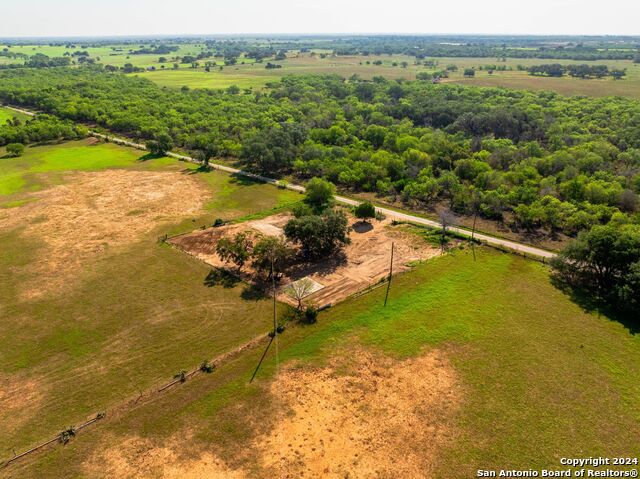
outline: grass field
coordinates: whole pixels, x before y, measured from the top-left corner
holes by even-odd
[[[284,68],[270,71],[264,68],[265,63],[254,63],[254,59],[241,57],[237,65],[225,66],[222,71],[214,67],[211,72],[204,72],[204,62],[223,64],[222,58],[208,58],[200,61],[200,68],[192,69],[191,65],[179,64],[178,70],[173,70],[173,58],[188,55],[195,56],[206,49],[203,44],[179,44],[178,51],[163,55],[150,54],[134,55],[128,51],[139,49],[137,45],[116,44],[107,46],[82,48],[79,44],[75,49],[62,46],[36,45],[15,45],[10,47],[10,51],[30,55],[41,53],[53,57],[85,50],[100,63],[121,67],[128,63],[141,68],[155,68],[157,70],[136,74],[150,79],[163,86],[178,88],[185,86],[193,88],[224,88],[234,85],[244,88],[259,89],[287,74],[337,74],[347,78],[355,74],[366,80],[380,75],[390,79],[415,79],[418,72],[431,71],[423,65],[415,65],[415,58],[407,55],[334,56],[329,51],[315,50],[313,54],[290,51],[286,60],[276,62]],[[448,81],[457,83],[523,89],[549,90],[568,95],[608,96],[615,95],[640,98],[640,65],[624,60],[601,60],[590,62],[568,60],[507,58],[505,62],[495,58],[474,58],[453,57],[449,58],[433,58],[438,64],[435,69],[441,70],[451,63],[457,65],[460,70],[451,73]],[[612,68],[626,68],[628,73],[626,78],[620,81],[610,79],[598,80],[583,80],[569,77],[557,78],[531,77],[527,72],[516,71],[518,65],[530,66],[545,63],[577,64],[582,63],[605,64]],[[504,65],[512,71],[496,71],[491,75],[478,69],[486,65]],[[474,78],[464,78],[463,69],[475,67],[478,71]],[[0,63],[15,63],[20,61],[0,56]],[[158,61],[160,56],[167,58],[166,69]],[[320,58],[320,53],[328,53],[325,58]],[[374,61],[381,61],[382,65],[373,65]],[[407,63],[406,69],[401,66],[403,62]]]
[[[150,79],[159,85],[174,88],[181,88],[184,86],[191,88],[200,88],[223,89],[232,85],[236,85],[242,88],[251,88],[260,89],[270,82],[279,81],[280,76],[268,74],[266,75],[258,74],[258,70],[254,68],[250,70],[237,68],[232,67],[222,71],[217,71],[207,72],[202,69],[189,69],[167,70],[132,74],[140,77]]]
[[[593,79],[587,80],[567,76],[560,78],[534,77],[523,71],[515,71],[518,64],[528,66],[549,63],[560,63],[564,65],[585,63],[585,62],[530,59],[508,59],[506,64],[512,67],[514,71],[494,72],[491,76],[485,71],[478,71],[475,78],[464,78],[462,72],[457,72],[449,80],[456,83],[483,86],[552,91],[565,95],[581,95],[598,97],[611,96],[624,96],[634,98],[640,98],[640,65],[627,61],[602,61],[588,62],[594,64],[606,64],[610,68],[627,69],[627,76],[617,81],[610,78],[597,80]],[[475,59],[475,63],[459,62],[460,66],[468,67],[489,64],[496,64],[495,62],[479,61]],[[449,59],[452,63],[456,63],[453,59]]]
[[[176,88],[187,86],[194,88],[225,88],[231,85],[236,85],[242,88],[261,88],[267,83],[289,74],[335,74],[348,78],[355,74],[365,79],[370,79],[376,76],[383,76],[389,79],[415,79],[418,72],[435,70],[426,68],[422,65],[416,65],[413,57],[401,55],[386,56],[329,56],[324,59],[306,54],[297,54],[277,63],[282,65],[282,69],[272,70],[265,69],[263,64],[250,64],[225,67],[222,71],[216,70],[205,72],[203,68],[191,69],[167,70],[135,74],[152,80],[160,85]],[[457,65],[459,70],[450,74],[449,82],[482,86],[494,86],[523,89],[549,90],[568,95],[607,96],[616,95],[640,98],[640,66],[629,61],[598,61],[593,64],[606,64],[611,68],[626,68],[628,73],[624,80],[616,81],[611,79],[595,80],[583,80],[569,77],[557,78],[531,77],[527,72],[517,71],[517,65],[531,66],[537,64],[559,62],[563,64],[585,63],[568,60],[510,59],[503,63],[491,58],[438,58],[436,69],[440,70],[451,64]],[[513,71],[495,72],[490,76],[487,71],[479,71],[480,66],[491,64],[509,66]],[[476,77],[468,79],[463,76],[463,69],[475,67],[477,71]],[[372,65],[377,60],[382,61],[382,65]],[[407,62],[408,66],[404,69],[401,62]]]
[[[468,250],[433,260],[396,279],[391,291],[389,307],[383,307],[384,290],[380,289],[321,314],[319,323],[310,327],[288,328],[280,340],[281,390],[276,387],[274,356],[270,353],[255,384],[247,381],[262,351],[251,350],[210,376],[201,376],[166,395],[119,418],[87,431],[66,447],[60,447],[17,466],[16,474],[37,472],[42,477],[55,477],[61,469],[72,475],[90,475],[97,471],[127,473],[161,472],[166,455],[154,463],[153,448],[171,451],[173,467],[207,471],[198,458],[210,461],[212,451],[223,466],[247,472],[253,478],[275,473],[264,459],[271,447],[288,457],[287,438],[281,444],[267,443],[269,432],[283,422],[296,424],[287,399],[285,380],[291,363],[321,371],[338,358],[333,375],[350,377],[354,350],[364,349],[395,364],[436,352],[453,366],[461,386],[455,390],[461,407],[442,421],[452,439],[434,451],[433,477],[470,478],[478,468],[559,468],[559,457],[634,455],[640,449],[640,413],[638,381],[640,377],[640,340],[618,323],[584,312],[550,284],[546,268],[536,263],[486,249],[478,249],[476,262]],[[319,459],[308,444],[302,451],[306,457]],[[355,409],[355,414],[371,414],[370,410]],[[410,456],[413,442],[404,444]],[[321,388],[316,390],[316,398],[322,400]],[[345,438],[344,448],[349,449],[349,439]],[[386,458],[378,461],[392,467]],[[135,458],[145,456],[144,465]],[[359,450],[365,461],[368,452]]]
[[[22,121],[28,120],[29,116],[4,107],[0,106],[0,125],[4,124],[7,120],[12,119],[16,117]]]
[[[39,45],[11,45],[8,50],[14,53],[22,53],[30,56],[38,53],[53,57],[60,57],[66,54],[71,55],[75,52],[86,51],[93,58],[100,63],[121,67],[128,63],[141,68],[155,67],[159,69],[163,65],[158,61],[161,56],[168,59],[166,65],[170,68],[173,64],[172,57],[189,55],[196,56],[206,48],[203,44],[180,44],[177,51],[166,54],[129,54],[130,50],[138,50],[140,45],[115,44],[97,47],[90,47],[84,48],[78,43],[75,48],[67,48],[63,46]],[[0,63],[23,63],[23,60],[6,57],[0,57]],[[238,62],[250,63],[255,60],[241,57]],[[221,58],[216,59],[207,59],[207,61],[216,61],[223,63]],[[187,68],[191,65],[181,64],[180,68]],[[72,60],[76,59],[72,56]]]
[[[207,358],[230,349],[266,331],[271,303],[253,298],[243,299],[244,286],[228,288],[205,285],[209,267],[155,241],[161,234],[188,231],[221,216],[228,220],[278,208],[299,200],[298,194],[266,185],[243,181],[217,172],[198,173],[194,166],[165,158],[143,161],[142,152],[110,144],[94,144],[89,140],[58,145],[29,148],[22,158],[0,160],[1,201],[6,205],[0,212],[0,276],[4,286],[0,292],[0,319],[2,323],[0,358],[0,374],[3,384],[0,415],[4,430],[0,437],[0,450],[3,456],[13,448],[23,448],[73,421],[171,376],[180,369],[192,367]],[[181,183],[197,189],[203,205],[185,214],[166,210],[159,219],[126,199],[129,192],[144,187],[141,198],[156,205],[164,174],[168,185]],[[80,270],[50,263],[64,256],[72,265],[75,255],[63,256],[70,251],[82,258]],[[67,204],[61,196],[50,196],[56,191],[83,194]],[[193,192],[179,190],[172,201],[194,196]],[[64,215],[67,207],[82,217],[80,222]],[[32,297],[23,294],[33,288],[44,292]],[[104,224],[113,226],[111,231],[91,230]],[[89,181],[87,188],[80,193],[75,186]],[[105,201],[118,207],[105,212]],[[62,283],[51,290],[49,281]],[[154,180],[146,186],[136,184]],[[90,236],[99,236],[97,244]]]

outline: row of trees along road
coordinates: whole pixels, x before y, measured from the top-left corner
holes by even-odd
[[[571,236],[622,215],[633,222],[638,222],[640,183],[640,102],[631,99],[567,97],[548,92],[517,91],[431,83],[427,81],[391,81],[377,77],[367,82],[356,77],[346,80],[337,76],[290,76],[260,92],[242,95],[204,89],[187,91],[163,89],[147,80],[108,72],[98,66],[77,68],[0,70],[0,100],[57,115],[64,120],[92,123],[149,144],[150,151],[159,154],[174,146],[190,152],[204,163],[215,155],[238,160],[245,169],[273,177],[292,176],[301,182],[321,176],[344,190],[372,192],[386,200],[422,210],[435,210],[445,205],[459,215],[480,216],[526,234],[557,236],[558,232]],[[0,126],[0,143],[23,143],[13,127]],[[33,125],[20,133],[30,139],[50,135]]]

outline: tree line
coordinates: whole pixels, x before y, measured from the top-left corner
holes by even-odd
[[[86,128],[67,120],[62,120],[53,116],[45,114],[41,114],[23,121],[15,117],[9,120],[4,124],[0,124],[0,146],[7,145],[7,152],[14,156],[19,156],[24,150],[24,145],[32,143],[36,143],[61,140],[69,140],[78,139],[86,136]]]
[[[267,91],[248,94],[209,90],[178,91],[161,88],[149,81],[89,67],[0,72],[0,100],[45,111],[67,120],[92,123],[158,147],[157,152],[174,145],[192,152],[195,157],[233,157],[249,170],[275,177],[292,175],[302,181],[321,176],[345,190],[372,192],[389,201],[400,201],[413,208],[429,210],[444,205],[461,215],[480,215],[524,232],[573,235],[613,220],[637,223],[640,186],[640,102],[631,99],[567,97],[548,92],[515,91],[403,81],[344,79],[337,76],[291,76],[271,85]]]
[[[521,66],[521,69],[526,69],[530,75],[537,76],[562,77],[566,74],[573,77],[585,79],[611,77],[615,79],[620,79],[626,76],[626,69],[609,69],[607,65],[589,65],[585,64],[577,65],[563,65],[555,63],[553,64],[536,65],[526,68]]]

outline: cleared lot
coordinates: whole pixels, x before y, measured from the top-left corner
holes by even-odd
[[[394,246],[394,273],[400,273],[409,270],[411,262],[424,260],[440,254],[440,250],[415,237],[401,227],[393,226],[389,219],[367,223],[350,218],[350,235],[351,243],[345,247],[343,252],[321,261],[314,262],[296,261],[292,267],[288,268],[280,283],[278,299],[293,305],[297,302],[285,293],[290,284],[307,277],[315,283],[314,292],[305,297],[305,302],[321,307],[328,304],[335,304],[358,292],[383,280],[389,273],[392,242]],[[222,237],[229,237],[239,232],[247,232],[256,237],[260,235],[281,235],[283,227],[291,217],[288,213],[268,217],[260,220],[197,231],[176,237],[170,240],[171,244],[215,267],[219,268],[228,267],[216,254],[216,244]],[[243,276],[249,280],[254,275],[254,271],[247,267]]]

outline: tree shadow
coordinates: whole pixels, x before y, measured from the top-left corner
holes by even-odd
[[[239,186],[250,186],[264,183],[257,179],[252,178],[238,173],[233,173],[229,176],[231,177],[230,182],[232,185]]]
[[[196,168],[186,168],[182,170],[182,173],[188,175],[194,175],[204,173],[208,173],[212,171],[212,168],[209,166],[205,166],[201,164]]]
[[[338,268],[347,264],[347,258],[345,252],[341,250],[333,253],[328,258],[310,259],[302,257],[289,267],[287,274],[292,281],[294,281],[313,274],[326,275],[335,272]]]
[[[621,311],[612,307],[609,302],[590,291],[586,289],[573,286],[556,275],[552,274],[551,279],[552,284],[566,295],[585,312],[605,317],[609,320],[619,322],[633,335],[640,333],[640,317],[638,312],[626,311]]]
[[[241,299],[249,301],[256,301],[261,300],[268,297],[267,291],[259,285],[249,284],[242,290],[241,295]]]
[[[232,274],[225,270],[216,268],[217,269],[211,269],[205,278],[203,284],[208,287],[221,286],[225,288],[232,288],[236,286],[241,280]]]
[[[142,162],[150,161],[164,157],[164,155],[155,154],[151,153],[147,153],[137,159],[137,161]]]
[[[373,230],[373,226],[371,223],[364,221],[358,221],[352,225],[352,230],[357,233],[365,233],[370,231]]]

